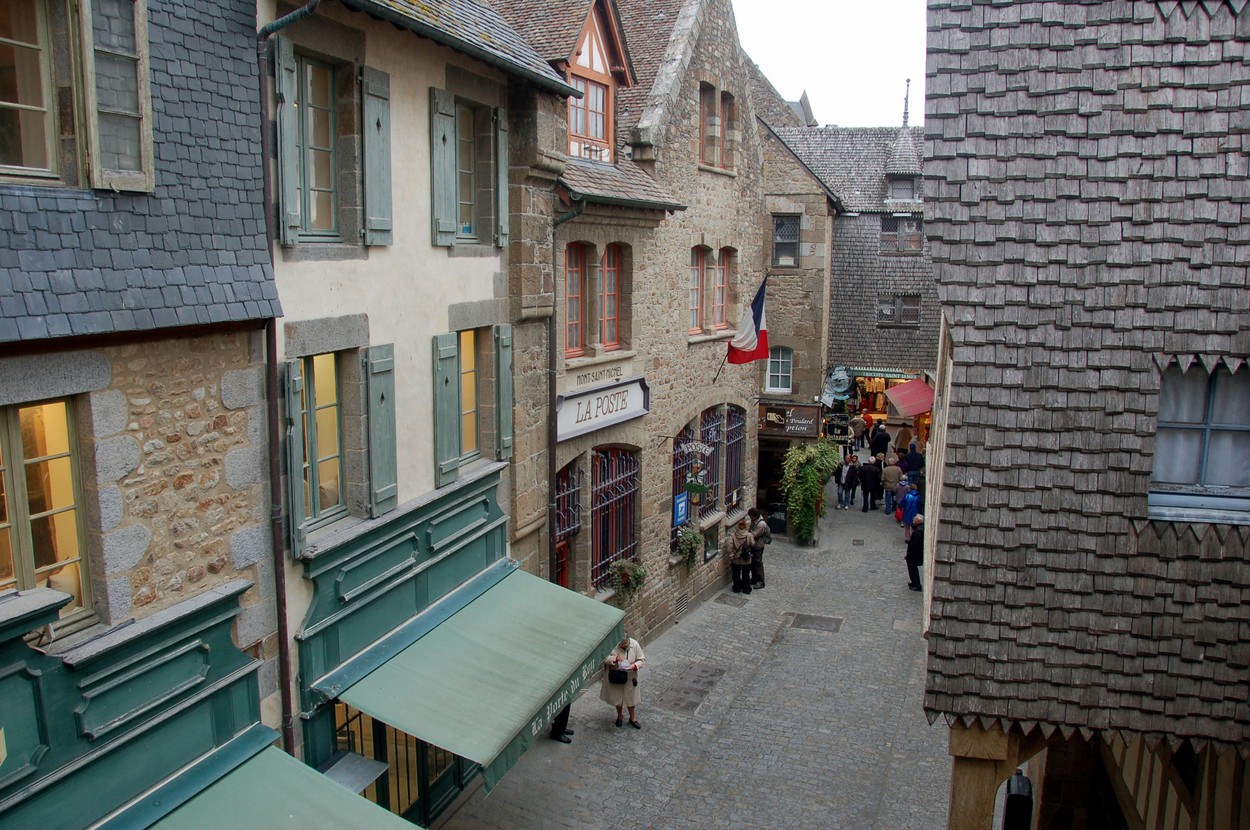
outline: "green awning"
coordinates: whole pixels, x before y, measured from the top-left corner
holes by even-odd
[[[552,718],[570,701],[622,636],[624,612],[516,569],[401,652],[338,695],[340,700],[406,733],[482,765],[485,790],[489,792],[538,736],[547,733]]]
[[[239,830],[246,828],[288,828],[338,830],[345,828],[373,828],[409,830],[416,826],[356,794],[271,745],[237,767],[150,827],[156,830]]]

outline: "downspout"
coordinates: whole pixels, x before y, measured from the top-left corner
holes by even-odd
[[[558,278],[556,269],[557,255],[556,232],[561,225],[581,215],[585,207],[584,199],[579,199],[573,209],[556,217],[552,222],[551,235],[551,259],[553,279],[553,309],[547,319],[548,351],[548,400],[549,406],[548,429],[548,476],[549,498],[547,513],[549,552],[548,574],[550,581],[555,582],[557,565],[556,515],[557,509],[557,468],[556,447],[558,440],[558,428],[556,415],[557,393],[557,360],[556,331],[557,310],[554,305],[555,290]]]
[[[289,755],[295,756],[294,709],[286,586],[285,547],[280,445],[281,433],[276,318],[272,317],[266,321],[266,374],[268,461],[271,506],[270,511],[271,546],[273,552],[281,714],[281,731],[283,748]],[[266,240],[272,272],[275,264],[274,251],[273,188],[270,160],[274,155],[273,123],[269,111],[270,94],[268,49],[270,37],[278,31],[313,14],[322,0],[309,0],[304,6],[262,27],[257,36],[257,52],[261,122],[263,200]]]

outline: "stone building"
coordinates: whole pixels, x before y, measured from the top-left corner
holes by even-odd
[[[278,710],[278,649],[270,539],[263,325],[281,312],[265,246],[258,149],[254,9],[248,1],[75,3],[62,0],[13,0],[4,4],[0,96],[0,562],[0,824],[10,827],[146,826],[218,780],[229,768],[284,771],[297,763],[271,749]]]
[[[1250,352],[1244,192],[1250,172],[1250,121],[1246,116],[1250,14],[1245,2],[1081,2],[961,3],[930,1],[926,124],[927,232],[939,290],[943,326],[929,493],[927,712],[950,725],[953,768],[950,827],[989,828],[996,789],[1023,762],[1033,782],[1035,827],[1233,828],[1246,825],[1250,715],[1250,576],[1245,563],[1250,524]]]
[[[775,134],[840,199],[841,209],[833,223],[827,366],[849,368],[876,419],[888,417],[897,423],[899,410],[891,409],[884,391],[911,378],[919,378],[935,369],[940,316],[924,232],[924,195],[920,146],[923,129],[908,127],[908,110],[905,102],[902,128],[859,128],[779,126]],[[908,411],[903,419],[923,435],[928,421],[924,411]]]

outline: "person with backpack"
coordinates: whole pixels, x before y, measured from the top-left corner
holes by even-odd
[[[753,588],[760,589],[765,588],[765,574],[763,560],[764,549],[772,540],[771,531],[761,512],[756,508],[752,508],[748,510],[749,524],[749,531],[753,540],[753,557],[751,565],[751,584]]]

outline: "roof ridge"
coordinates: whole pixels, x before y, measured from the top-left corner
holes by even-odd
[[[680,84],[690,64],[705,18],[705,0],[684,0],[669,36],[667,46],[656,73],[655,80],[648,94],[642,114],[633,129],[631,139],[633,143],[655,146],[661,146],[666,123],[668,110],[676,102],[681,90]]]

